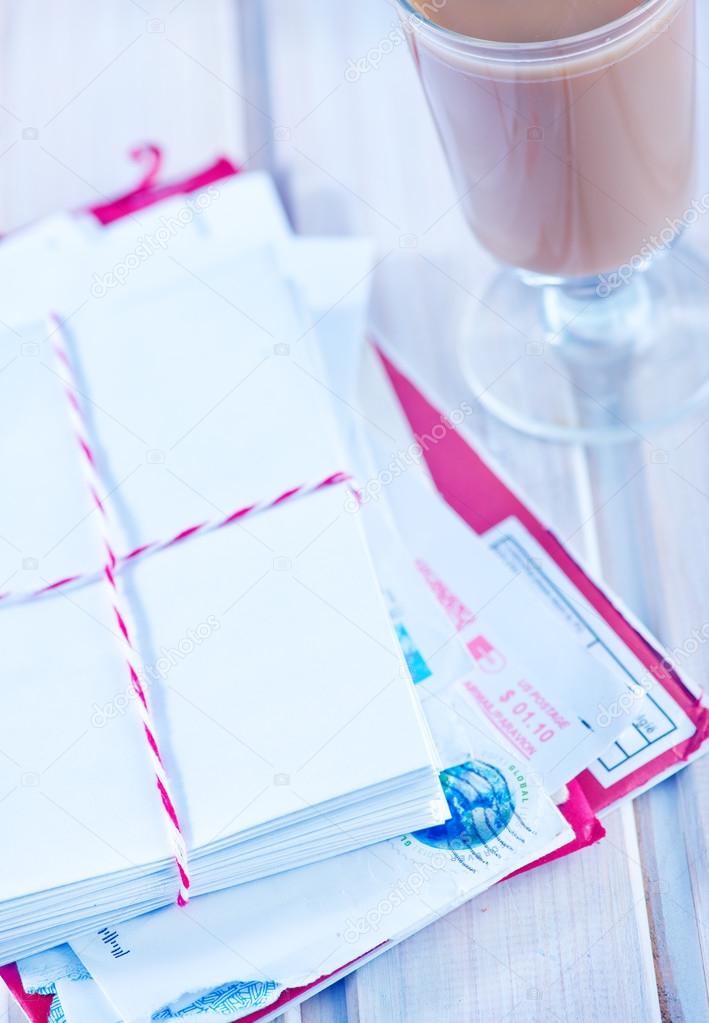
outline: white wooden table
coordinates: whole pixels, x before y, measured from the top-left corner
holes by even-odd
[[[397,22],[384,0],[171,0],[6,0],[0,9],[0,229],[8,230],[57,208],[80,206],[131,186],[135,175],[124,154],[138,141],[154,140],[166,148],[166,176],[189,172],[222,151],[249,166],[273,169],[298,227],[308,232],[373,234],[381,247],[374,318],[412,358],[450,408],[465,394],[433,303],[397,269],[393,288],[391,270],[408,258],[412,274],[423,266],[443,305],[479,291],[490,266],[468,236],[405,47],[388,43]],[[284,1017],[284,1023],[614,1023],[709,1022],[709,876],[707,858],[709,767],[706,759],[608,819],[604,843],[493,890]],[[573,548],[589,560],[670,648],[679,648],[709,620],[709,410],[643,443],[599,454],[547,446],[521,438],[479,414],[470,425]],[[699,681],[708,676],[709,651],[701,646],[682,662]],[[0,1023],[20,1019],[0,993]],[[709,96],[709,68],[698,58],[702,96]],[[358,77],[347,71],[363,56],[370,68]]]

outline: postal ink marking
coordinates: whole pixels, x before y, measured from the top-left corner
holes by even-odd
[[[130,950],[122,947],[118,939],[118,932],[114,930],[109,930],[106,926],[97,932],[102,941],[108,948],[113,958],[117,959],[129,954]]]
[[[414,833],[414,837],[426,845],[456,852],[468,851],[474,853],[477,848],[487,846],[508,827],[515,813],[515,802],[505,777],[496,767],[476,759],[442,771],[440,778],[452,817],[443,824]]]

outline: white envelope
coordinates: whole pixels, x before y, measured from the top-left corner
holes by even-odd
[[[345,511],[345,488],[333,488],[138,562],[124,577],[146,666],[156,671],[153,700],[159,735],[190,846],[224,848],[212,863],[194,859],[195,893],[292,866],[403,830],[403,820],[444,819],[436,759],[384,606],[358,519]],[[343,465],[326,388],[289,353],[307,331],[273,255],[258,250],[164,292],[130,296],[115,291],[75,311],[68,322],[69,340],[117,527],[117,547],[125,551],[337,472]],[[16,837],[0,851],[0,900],[12,900],[69,884],[83,885],[85,899],[108,906],[121,898],[99,879],[122,870],[132,881],[136,907],[146,909],[174,898],[171,870],[158,888],[141,885],[141,870],[170,862],[163,821],[105,590],[96,584],[36,603],[0,607],[0,639],[9,673],[24,680],[0,724],[0,788],[3,828]],[[2,513],[2,569],[7,584],[24,589],[101,567],[103,555],[50,346],[41,338],[38,353],[15,361],[0,377],[0,400],[21,422],[0,454],[0,471],[14,486]],[[43,898],[36,908],[43,923],[41,942],[79,923],[57,898]],[[0,906],[1,955],[21,948],[29,921],[13,923],[17,903]],[[283,827],[262,858],[256,854],[263,829],[282,819]],[[226,848],[236,834],[245,840],[238,871]],[[311,846],[302,823],[290,843],[286,826],[310,820]],[[54,839],[50,856],[41,840],[48,828]],[[314,850],[316,814],[324,838]],[[175,651],[164,678],[159,663]]]

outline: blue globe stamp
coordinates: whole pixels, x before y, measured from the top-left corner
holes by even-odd
[[[450,819],[443,824],[416,832],[412,836],[425,845],[454,852],[472,851],[493,841],[508,827],[515,813],[515,800],[505,777],[499,769],[483,761],[475,760],[466,762],[443,771],[440,776],[442,785],[451,814]]]

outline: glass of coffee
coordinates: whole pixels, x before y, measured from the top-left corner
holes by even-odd
[[[503,268],[461,330],[460,350],[466,378],[482,402],[510,425],[545,439],[578,442],[616,442],[635,438],[692,410],[709,398],[709,269],[679,240],[687,227],[709,212],[709,195],[697,195],[695,0],[395,0],[448,161],[462,208],[477,239]],[[575,396],[563,409],[551,398],[562,387]]]

